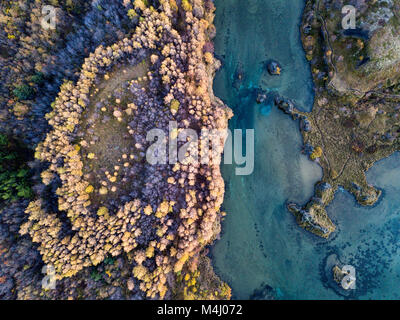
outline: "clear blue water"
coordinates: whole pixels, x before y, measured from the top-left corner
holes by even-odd
[[[348,193],[339,192],[327,211],[338,227],[329,240],[323,240],[299,228],[285,206],[287,200],[305,203],[313,193],[313,186],[322,176],[321,168],[300,153],[302,142],[297,123],[271,106],[270,101],[260,106],[255,101],[254,88],[260,87],[268,91],[275,90],[283,96],[294,99],[304,110],[311,110],[313,101],[313,89],[310,71],[299,37],[299,26],[304,0],[215,0],[217,36],[216,41],[216,53],[223,62],[223,67],[216,76],[214,87],[215,94],[234,110],[235,116],[230,122],[230,128],[255,129],[255,170],[251,176],[235,176],[235,166],[223,165],[222,170],[226,185],[224,208],[228,214],[223,223],[223,233],[212,249],[214,268],[221,278],[229,283],[233,290],[233,298],[248,299],[255,290],[266,284],[273,288],[278,299],[339,299],[344,298],[328,285],[324,270],[326,258],[334,252],[342,262],[356,267],[357,289],[351,292],[350,298],[361,299],[400,299],[400,196],[400,154],[395,155],[376,164],[368,173],[368,181],[384,190],[383,199],[373,208],[359,207]],[[270,77],[262,68],[262,62],[276,58],[284,68],[281,77]],[[239,62],[243,71],[243,82],[234,81]]]

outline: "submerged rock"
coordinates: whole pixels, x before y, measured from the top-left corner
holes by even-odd
[[[243,64],[240,62],[239,62],[235,71],[234,78],[232,86],[237,90],[239,89],[244,79],[244,73]]]
[[[258,93],[256,100],[258,104],[261,104],[265,102],[267,98],[267,95],[263,92],[259,92],[261,93]]]
[[[290,99],[284,98],[280,96],[277,96],[275,99],[275,105],[285,113],[291,115],[293,115],[295,110],[294,104]]]
[[[250,300],[275,300],[276,298],[276,290],[267,284],[263,283],[262,284],[259,289],[255,289],[252,295],[250,296]]]
[[[277,61],[273,60],[272,60],[267,63],[267,69],[270,75],[280,75],[282,70],[282,68],[280,64]]]

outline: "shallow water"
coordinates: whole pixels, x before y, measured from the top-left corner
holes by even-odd
[[[265,285],[272,286],[276,299],[332,299],[343,298],[327,284],[324,268],[326,257],[335,252],[342,262],[356,267],[357,289],[351,291],[350,298],[400,298],[398,287],[400,271],[400,218],[398,214],[400,207],[400,154],[395,155],[376,164],[368,173],[369,182],[385,190],[383,198],[375,208],[360,208],[349,194],[339,192],[327,211],[339,229],[327,242],[299,228],[285,206],[287,200],[305,203],[313,193],[313,186],[322,176],[321,168],[300,153],[302,142],[298,124],[269,104],[259,105],[255,103],[254,88],[259,87],[269,91],[275,90],[281,95],[295,100],[302,109],[311,110],[313,99],[312,79],[299,37],[299,24],[304,0],[216,0],[217,13],[216,20],[217,34],[216,43],[216,53],[223,62],[223,68],[218,72],[214,86],[215,94],[234,110],[235,116],[230,122],[230,128],[255,129],[255,169],[251,176],[235,176],[235,166],[223,165],[222,170],[226,185],[224,208],[228,214],[223,224],[223,234],[212,250],[213,260],[216,272],[233,288],[233,298],[247,299],[258,289]],[[262,63],[269,59],[278,60],[284,68],[281,77],[271,77],[262,69]],[[234,79],[238,64],[242,63],[243,81],[239,82]]]

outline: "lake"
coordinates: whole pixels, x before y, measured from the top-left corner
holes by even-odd
[[[301,45],[299,28],[304,0],[215,0],[217,36],[215,40],[216,54],[223,64],[215,79],[214,91],[236,114],[230,121],[230,129],[255,129],[255,171],[249,176],[235,176],[235,166],[223,164],[221,168],[226,184],[226,191],[223,209],[227,212],[221,237],[212,248],[213,265],[217,274],[232,287],[234,299],[249,299],[256,291],[269,286],[275,299],[399,299],[400,252],[400,154],[395,155],[376,164],[368,173],[369,182],[384,190],[382,200],[373,208],[359,207],[349,193],[339,191],[334,201],[327,209],[329,215],[337,226],[337,231],[326,241],[298,227],[292,214],[287,211],[285,205],[287,200],[305,204],[313,193],[314,185],[322,176],[322,169],[301,153],[302,141],[298,123],[272,106],[271,100],[261,104],[256,103],[255,89],[260,88],[268,92],[276,92],[285,97],[293,99],[302,110],[311,111],[313,102],[313,85],[310,69]],[[329,280],[330,274],[325,271],[327,258],[333,254],[337,255],[341,262],[356,267],[357,287],[344,295],[333,289]],[[265,70],[265,62],[271,59],[279,61],[283,68],[281,76],[270,76]],[[239,72],[242,76],[241,80],[236,79]]]

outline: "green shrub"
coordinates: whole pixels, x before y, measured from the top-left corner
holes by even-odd
[[[28,85],[25,84],[18,86],[13,90],[13,94],[20,100],[27,100],[31,98],[33,96],[34,92],[33,88],[32,88]]]
[[[44,81],[44,77],[43,73],[39,72],[37,73],[31,77],[31,81],[38,85],[41,85]]]
[[[117,259],[111,256],[109,256],[105,258],[104,263],[106,265],[113,265],[115,262],[116,260]]]
[[[92,271],[91,276],[91,278],[95,281],[100,281],[102,279],[102,275],[96,270],[94,271]]]
[[[0,134],[0,200],[7,201],[13,201],[19,198],[24,198],[28,199],[32,197],[33,194],[31,189],[30,180],[30,173],[25,161],[24,155],[25,153],[17,143],[11,141],[4,135]]]

